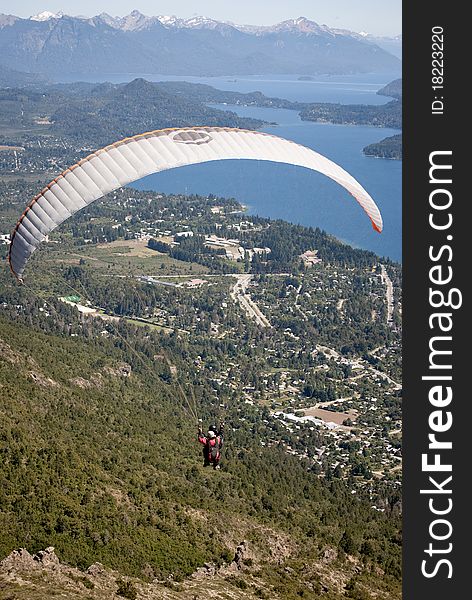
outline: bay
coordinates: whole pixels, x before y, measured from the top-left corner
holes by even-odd
[[[173,81],[186,81],[192,83],[209,85],[218,89],[246,93],[258,91],[270,97],[277,97],[299,102],[326,102],[348,104],[370,104],[379,105],[387,102],[392,99],[376,94],[379,89],[391,81],[401,76],[399,72],[378,74],[372,73],[340,76],[322,75],[317,75],[309,80],[301,79],[295,75],[233,76],[201,77],[186,75],[167,75],[143,73],[118,73],[95,75],[74,74],[65,72],[56,74],[56,81],[63,83],[80,81],[101,83],[107,81],[113,83],[127,83],[138,77],[154,82]]]
[[[344,242],[356,247],[374,251],[378,255],[401,261],[401,161],[378,159],[366,156],[361,152],[365,146],[397,133],[397,130],[371,127],[321,124],[302,121],[296,111],[289,110],[225,105],[225,109],[232,110],[242,116],[249,116],[276,123],[262,130],[311,147],[341,165],[361,183],[379,205],[384,221],[384,230],[381,235],[373,230],[367,217],[352,196],[337,184],[320,174],[289,165],[264,162],[231,160],[189,166],[152,175],[133,184],[139,189],[152,189],[166,193],[207,194],[234,198],[248,206],[248,213],[308,226],[320,227]]]
[[[218,108],[233,111],[242,116],[253,117],[277,124],[268,126],[263,130],[308,146],[332,159],[357,178],[378,204],[384,219],[384,231],[380,235],[373,230],[362,210],[348,193],[327,178],[304,169],[287,165],[249,161],[223,161],[185,167],[153,175],[133,184],[137,189],[152,189],[166,193],[209,194],[234,198],[248,206],[249,213],[321,228],[352,246],[369,250],[397,261],[401,261],[401,226],[402,214],[401,191],[401,161],[366,157],[362,152],[363,147],[400,132],[392,129],[358,126],[322,124],[301,121],[297,112],[291,110],[225,105],[213,105]],[[334,76],[316,76],[307,82],[293,75],[203,77],[124,73],[89,77],[88,81],[121,83],[140,77],[153,81],[185,81],[210,85],[219,89],[243,92],[260,91],[268,96],[303,102],[336,102],[346,104],[381,104],[392,100],[375,93],[384,85],[398,77],[399,73]],[[70,81],[85,78],[68,75]]]

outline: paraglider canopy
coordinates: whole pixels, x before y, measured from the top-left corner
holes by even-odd
[[[13,274],[21,280],[26,265],[31,255],[48,234],[65,220],[81,209],[110,192],[153,173],[191,164],[230,159],[247,159],[277,162],[295,165],[319,172],[334,180],[351,193],[367,214],[375,230],[381,233],[383,226],[382,217],[375,202],[359,182],[337,164],[311,149],[291,141],[262,132],[218,127],[191,127],[187,128],[157,130],[124,139],[91,154],[66,170],[46,186],[28,205],[18,221],[12,233],[8,259]]]

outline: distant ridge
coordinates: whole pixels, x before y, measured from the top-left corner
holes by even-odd
[[[25,20],[11,15],[0,15],[0,63],[15,70],[42,73],[53,76],[62,70],[79,74],[144,73],[208,76],[232,75],[294,74],[301,75],[400,72],[400,60],[378,46],[371,37],[321,25],[304,17],[288,20],[272,26],[260,27],[237,25],[199,16],[183,19],[173,16],[147,16],[135,10],[123,17],[114,17],[106,13],[91,17],[76,17],[44,11]]]
[[[0,87],[14,87],[39,83],[44,83],[47,81],[46,77],[30,73],[22,72],[11,69],[0,64]]]

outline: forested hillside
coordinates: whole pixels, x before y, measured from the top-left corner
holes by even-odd
[[[195,427],[183,410],[162,360],[150,372],[127,348],[119,349],[119,340],[93,336],[90,331],[88,342],[59,333],[81,328],[71,314],[57,321],[24,297],[20,299],[27,309],[14,325],[2,316],[0,323],[2,423],[1,427],[2,483],[0,494],[2,530],[1,557],[21,546],[35,552],[52,544],[65,562],[84,569],[97,560],[125,575],[164,580],[171,574],[177,583],[209,561],[221,566],[232,561],[237,544],[247,539],[254,557],[243,578],[263,598],[318,597],[318,591],[328,586],[324,598],[344,597],[347,581],[355,581],[352,590],[378,590],[375,569],[385,571],[382,587],[391,590],[386,597],[396,597],[400,561],[397,517],[374,512],[365,502],[353,496],[343,482],[320,480],[298,459],[287,454],[282,448],[262,448],[257,432],[260,417],[253,415],[247,423],[230,421],[224,472],[204,472],[195,442]],[[328,571],[337,581],[332,584],[319,575],[317,564],[329,550],[335,554]],[[272,556],[266,538],[285,548],[281,555]],[[362,576],[356,576],[351,563],[364,566]],[[171,359],[181,368],[178,347]],[[157,338],[152,345],[157,354],[162,351]],[[123,368],[123,362],[131,365],[131,372]],[[351,598],[371,597],[358,594]],[[40,326],[41,319],[50,324]]]
[[[151,83],[138,78],[127,84],[34,85],[0,90],[0,261],[0,376],[0,600],[42,600],[62,596],[79,600],[125,598],[132,600],[266,599],[393,600],[400,598],[401,512],[401,333],[402,311],[401,266],[371,252],[351,248],[319,229],[249,215],[238,200],[121,188],[76,214],[49,235],[28,263],[23,286],[8,271],[9,234],[24,206],[57,173],[103,145],[149,129],[200,124],[256,129],[264,123],[207,105],[230,103],[300,109],[316,120],[389,125],[401,119],[399,102],[377,107],[298,104],[257,93],[238,94],[183,82]],[[196,438],[198,416],[206,427],[225,421],[225,439],[220,471],[203,467],[202,449]]]
[[[22,573],[22,588],[10,559],[0,565],[0,598],[42,598],[39,589],[76,589],[74,598],[105,598],[104,581],[85,569],[98,561],[108,570],[111,588],[128,598],[204,598],[217,587],[216,597],[281,599],[400,598],[400,502],[397,467],[391,444],[398,448],[398,331],[387,325],[377,256],[348,248],[320,231],[244,216],[236,202],[213,198],[166,197],[152,192],[124,191],[78,215],[35,255],[26,286],[20,286],[4,269],[0,275],[0,401],[1,559],[22,546],[33,554],[52,545],[63,562],[81,571],[63,571]],[[187,246],[188,256],[178,258],[147,248],[136,238],[144,225],[165,230],[238,236],[253,260],[226,261],[235,267],[235,275],[224,273],[222,253],[209,254],[219,261],[205,265],[200,256],[202,245]],[[196,436],[195,411],[207,423],[226,421],[226,438],[221,471],[205,470]],[[293,427],[284,417],[291,405],[293,419],[321,400],[335,417],[345,411],[360,424],[345,424],[334,434],[310,420]],[[241,309],[231,281],[246,270],[254,279],[251,294],[271,321],[271,329],[262,329]],[[2,227],[11,220],[18,199],[2,186]],[[322,262],[314,267],[303,267],[299,254],[316,246]],[[399,306],[399,267],[387,262]],[[257,245],[270,247],[265,256],[249,250]],[[76,310],[84,305],[97,310],[89,316]],[[369,412],[375,401],[377,413]]]

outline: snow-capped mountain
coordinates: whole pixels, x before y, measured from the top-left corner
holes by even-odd
[[[353,32],[347,30],[343,30],[332,28],[324,24],[320,24],[305,17],[299,17],[299,18],[287,20],[271,26],[241,25],[233,24],[238,30],[257,35],[264,35],[283,32],[297,34],[307,34],[324,35],[333,36],[338,34],[347,35]]]
[[[9,27],[13,25],[19,18],[12,15],[10,15],[0,14],[0,29],[4,28],[5,27]]]
[[[207,17],[201,16],[196,16],[181,21],[180,26],[190,29],[214,29],[221,26],[227,26],[227,24],[212,19]]]
[[[149,17],[134,9],[129,15],[122,17],[113,17],[106,13],[101,14],[94,20],[101,20],[112,28],[124,31],[138,31],[146,29],[159,22],[159,17]]]
[[[304,17],[301,17],[284,21],[273,26],[263,27],[259,28],[259,34],[269,33],[286,32],[300,34],[323,34],[334,35],[334,30],[325,25],[321,25]]]
[[[112,28],[127,31],[138,31],[150,28],[158,22],[164,27],[171,29],[213,29],[229,27],[239,31],[260,36],[273,33],[284,32],[299,34],[338,35],[344,35],[375,43],[376,40],[401,43],[401,35],[393,37],[377,37],[369,33],[362,31],[358,33],[344,29],[332,28],[326,25],[317,23],[305,17],[300,17],[284,21],[274,25],[265,26],[249,25],[241,25],[230,22],[224,22],[203,16],[195,16],[188,18],[180,18],[174,15],[167,15],[147,16],[137,10],[133,10],[130,14],[123,17],[114,17],[104,12],[93,18],[81,16],[76,18],[93,21],[100,20]],[[49,11],[45,11],[30,17],[31,21],[47,21],[53,19],[59,19],[65,16],[63,12],[53,13]],[[17,20],[17,17],[9,17]]]
[[[381,48],[395,56],[401,59],[402,55],[402,34],[393,37],[383,36],[375,36],[369,33],[363,32],[357,33],[344,31],[344,33],[352,35],[356,39],[375,45]]]
[[[62,11],[57,13],[53,13],[49,11],[45,11],[30,17],[30,20],[35,21],[47,21],[53,19],[57,19],[61,18],[65,15]]]
[[[197,16],[185,19],[172,15],[147,16],[134,9],[131,14],[124,17],[113,17],[106,13],[103,13],[97,17],[112,27],[118,29],[125,31],[137,31],[152,28],[156,23],[160,23],[163,27],[171,29],[214,29],[222,26],[224,27],[229,25],[204,16]]]
[[[45,11],[26,19],[0,14],[0,62],[11,69],[53,75],[60,71],[71,70],[75,73],[152,73],[182,75],[211,75],[297,74],[301,75],[379,72],[400,73],[400,61],[377,45],[371,36],[328,27],[302,17],[285,21],[272,26],[257,27],[232,24],[201,16],[182,18],[172,15],[148,16],[136,10],[123,17],[103,13],[94,17],[79,17]]]
[[[179,18],[174,15],[170,16],[158,16],[157,18],[162,25],[166,27],[178,27],[183,20]]]

